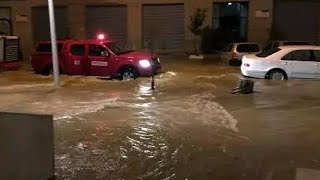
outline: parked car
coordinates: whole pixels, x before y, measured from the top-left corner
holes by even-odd
[[[241,61],[243,56],[249,54],[255,54],[261,52],[261,49],[259,44],[255,43],[246,42],[244,43],[231,43],[224,48],[220,55],[220,59],[224,62],[226,62],[230,64],[228,65],[239,66],[240,66],[242,61]]]
[[[241,71],[244,76],[259,78],[273,79],[282,80],[290,78],[320,78],[320,46],[306,45],[304,46],[281,46],[272,50],[264,51],[256,55],[248,55],[243,57],[243,63],[241,67]]]
[[[263,49],[263,51],[266,51],[277,48],[280,46],[293,45],[313,45],[311,42],[307,41],[270,41]]]
[[[141,76],[150,76],[155,72],[159,72],[161,68],[160,59],[154,54],[134,51],[118,43],[107,40],[98,40],[65,40],[57,42],[60,72],[69,75],[81,75],[106,76],[127,80]],[[47,75],[52,72],[51,43],[49,42],[40,42],[35,48],[31,56],[31,62],[34,72],[40,74]]]

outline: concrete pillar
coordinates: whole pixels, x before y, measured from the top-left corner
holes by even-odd
[[[5,113],[0,112],[0,140],[1,144],[0,153],[0,179],[7,180],[11,179],[18,180],[32,180],[41,179],[46,180],[54,176],[54,147],[53,124],[53,117],[48,115],[33,115],[27,114]]]
[[[273,16],[273,1],[271,0],[263,0],[265,1],[257,0],[252,0],[250,1],[249,2],[249,10],[248,37],[248,41],[254,41],[259,43],[264,44],[269,40],[270,32],[272,26]],[[264,15],[269,15],[263,17],[260,12],[266,13]]]
[[[127,26],[128,40],[128,46],[134,49],[138,49],[142,48],[142,4],[139,2],[133,2],[127,4],[127,18],[128,22]]]
[[[190,24],[190,18],[198,8],[202,8],[207,9],[207,17],[205,22],[205,26],[212,26],[212,10],[213,8],[212,3],[214,2],[207,0],[185,0],[185,51],[188,52],[193,52],[193,35],[188,28]]]
[[[317,45],[320,45],[320,14],[318,14],[317,19],[317,33],[318,31],[317,38],[317,42],[315,42],[319,44]]]
[[[70,37],[72,38],[81,39],[86,38],[86,31],[85,27],[86,19],[86,9],[85,5],[79,4],[71,4],[69,5],[68,6],[68,18],[69,24],[68,22],[69,27],[68,27],[69,32],[68,32]]]

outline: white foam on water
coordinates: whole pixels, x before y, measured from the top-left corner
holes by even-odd
[[[197,76],[192,79],[218,79],[222,78],[226,76],[227,75],[223,74],[221,75],[209,75]]]
[[[183,123],[188,120],[189,121],[197,121],[200,123],[211,125],[217,127],[223,127],[233,131],[238,132],[237,124],[238,122],[226,109],[215,100],[215,96],[209,93],[203,93],[205,94],[194,95],[186,98],[168,101],[158,106],[160,112],[161,113],[157,115],[161,118],[169,119],[179,121],[178,123]]]
[[[40,84],[20,84],[10,85],[2,86],[1,85],[0,90],[10,90],[25,89],[31,88],[46,87],[53,87],[53,84],[51,83],[42,83]]]
[[[59,112],[64,107],[54,107],[57,109],[54,111],[59,111],[54,114],[54,120],[69,119],[75,117],[73,116],[78,116],[82,114],[85,114],[99,111],[99,110],[103,109],[108,105],[112,104],[119,100],[118,96],[113,98],[111,98],[98,101],[93,101],[74,103],[78,105],[72,105],[68,107],[65,107],[64,111],[63,112]]]

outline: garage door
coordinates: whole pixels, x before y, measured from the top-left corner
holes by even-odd
[[[183,49],[184,33],[184,4],[167,4],[165,5],[143,5],[143,37],[144,47],[148,47],[148,42],[152,42],[154,49]]]
[[[49,21],[48,8],[46,7],[35,7],[33,8],[32,9],[32,18],[33,34],[35,42],[45,40],[50,40],[50,30]],[[68,34],[67,19],[67,8],[63,7],[55,7],[55,14],[56,34],[58,39],[60,39],[67,38]]]
[[[86,17],[87,17],[86,23],[87,37],[90,38],[94,38],[98,32],[104,32],[108,34],[110,39],[114,41],[118,41],[124,43],[128,42],[127,41],[127,7],[125,6],[92,6],[88,6],[87,9]]]
[[[320,14],[318,11],[320,8],[320,0],[277,0],[275,4],[274,17],[274,32],[277,39],[290,40],[298,40],[317,41],[319,37],[319,28]]]

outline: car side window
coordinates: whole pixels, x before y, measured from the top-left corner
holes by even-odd
[[[313,54],[315,59],[315,61],[320,62],[320,50],[313,50]]]
[[[89,56],[104,56],[102,55],[104,51],[105,53],[106,51],[106,49],[99,45],[89,45]]]
[[[311,56],[311,51],[309,50],[295,50],[297,51],[293,51],[289,53],[282,58],[282,60],[286,60],[291,61],[289,60],[296,61],[312,61]]]
[[[74,44],[72,45],[71,46],[70,51],[72,55],[79,56],[84,56],[85,52],[85,45],[83,44]]]

